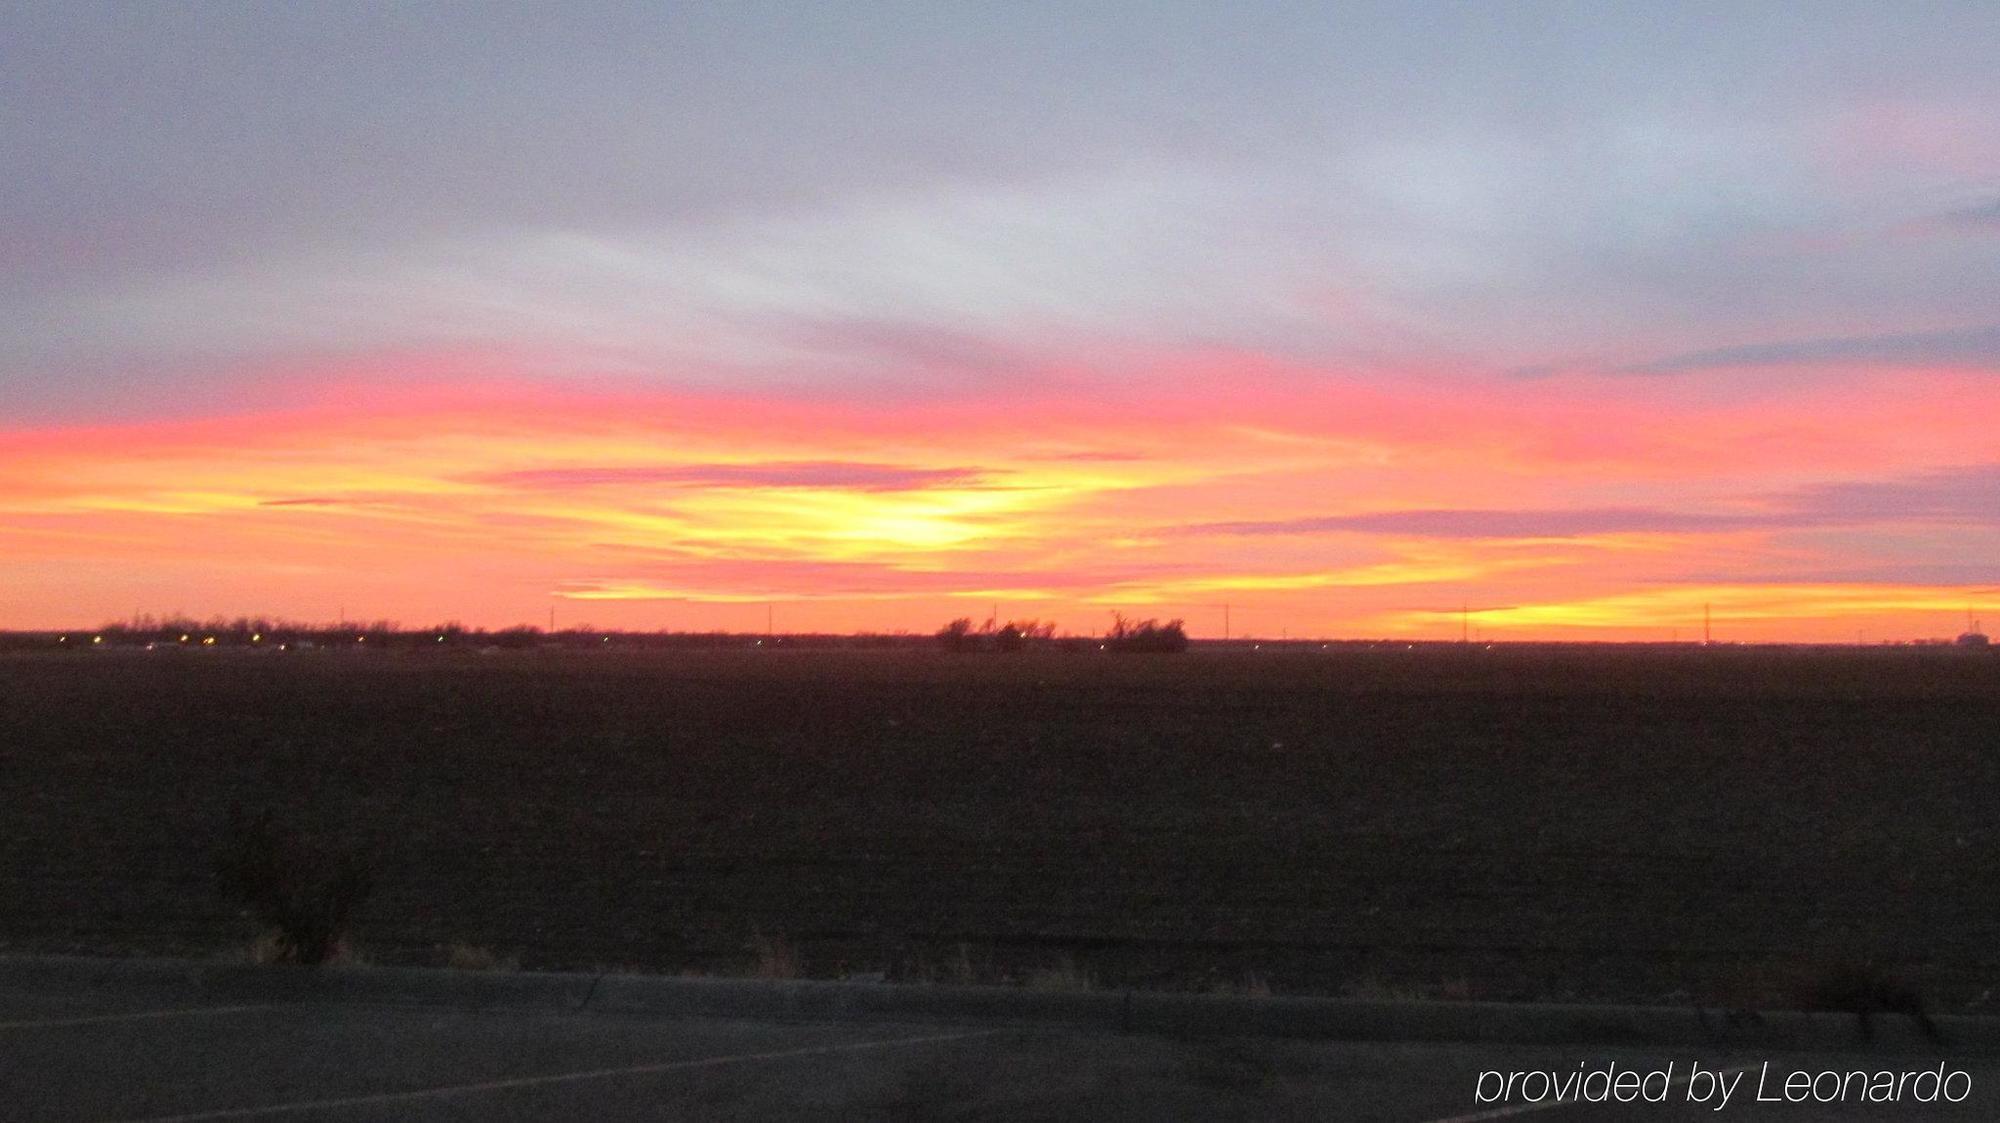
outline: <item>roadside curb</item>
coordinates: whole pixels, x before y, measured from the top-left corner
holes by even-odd
[[[1251,1036],[1348,1041],[1840,1050],[1907,1052],[2000,1053],[2000,1018],[1949,1015],[1934,1018],[1949,1042],[1942,1048],[1919,1035],[1907,1017],[1878,1015],[1873,1042],[1863,1042],[1854,1014],[1774,1011],[1743,1025],[1687,1007],[1439,1002],[1393,1002],[1311,997],[1257,997],[1151,992],[1054,992],[1010,988],[539,972],[501,973],[396,967],[275,967],[182,960],[0,955],[0,987],[59,994],[109,991],[183,1002],[340,1002],[472,1009],[816,1021],[910,1020],[1053,1025],[1171,1036]]]

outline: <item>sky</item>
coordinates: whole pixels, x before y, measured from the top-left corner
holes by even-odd
[[[0,628],[86,627],[139,613],[353,619],[707,630],[929,631],[952,617],[1053,620],[1073,634],[1100,633],[1116,614],[1184,618],[1195,636],[1270,636],[1650,640],[1697,637],[1706,608],[1718,639],[1852,642],[1953,635],[2000,607],[2000,6],[1989,3],[1041,4],[110,5],[65,0],[7,6],[0,40]]]

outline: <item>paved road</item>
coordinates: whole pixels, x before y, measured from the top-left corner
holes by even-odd
[[[898,1022],[787,1024],[783,1022],[542,1011],[485,1011],[331,1002],[161,1004],[158,996],[0,992],[0,1120],[184,1120],[877,1119],[970,1118],[1460,1120],[1507,1118],[1564,1123],[1584,1120],[1718,1118],[1711,1106],[1686,1104],[1687,1084],[1674,1083],[1667,1106],[1481,1104],[1473,1096],[1481,1071],[1590,1070],[1611,1063],[1642,1073],[1699,1062],[1713,1072],[1750,1066],[1721,1119],[1988,1119],[2000,1117],[2000,1059],[1955,1056],[1944,1063],[1968,1074],[1970,1094],[1960,1105],[1758,1105],[1751,1100],[1759,1066],[1768,1059],[1774,1075],[1797,1069],[1935,1069],[1939,1058],[1859,1054],[1726,1054],[1692,1051],[1321,1042],[1216,1038],[1184,1040],[1070,1028]]]

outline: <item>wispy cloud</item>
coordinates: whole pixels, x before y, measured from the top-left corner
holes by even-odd
[[[624,566],[614,575],[565,580],[559,594],[576,599],[627,600],[673,599],[734,601],[776,597],[807,599],[878,598],[941,596],[1086,594],[1106,590],[1134,577],[1133,570],[1039,570],[984,568],[927,569],[884,562],[842,562],[806,559],[717,559],[694,556],[676,557],[665,551],[623,551],[654,555],[640,564]],[[1163,580],[1179,572],[1174,566],[1143,566],[1146,577]]]
[[[1562,538],[1625,533],[1705,533],[1768,528],[1776,522],[1796,525],[1800,517],[1794,514],[1764,515],[1686,513],[1647,506],[1561,509],[1438,509],[1404,510],[1282,520],[1209,523],[1188,528],[1193,532],[1229,535],[1275,535],[1350,532],[1438,538]]]
[[[2000,561],[1937,564],[1916,562],[1863,566],[1833,566],[1779,570],[1749,574],[1703,570],[1681,573],[1648,584],[1735,585],[1749,587],[1761,585],[1849,585],[1962,587],[1966,601],[1981,603],[2000,595]]]
[[[653,465],[588,466],[526,469],[483,473],[471,478],[471,482],[510,488],[554,490],[653,485],[668,487],[833,489],[874,492],[907,491],[982,484],[995,473],[986,468],[921,468],[879,463],[835,461],[784,461],[756,463],[704,463]]]
[[[1795,513],[1824,522],[1935,521],[2000,528],[2000,463],[1937,470],[1889,480],[1837,482],[1804,486],[1781,500]]]
[[[1133,463],[1147,460],[1148,456],[1142,453],[1111,450],[1085,450],[1081,451],[1035,454],[1022,457],[1027,460],[1050,462],[1098,463]]]
[[[933,323],[857,318],[811,320],[780,328],[779,337],[814,352],[857,359],[870,366],[957,376],[986,376],[1018,374],[1036,367],[1040,362],[1021,349],[987,335]]]
[[[1752,499],[1743,510],[1692,511],[1653,506],[1528,509],[1410,509],[1279,520],[1206,523],[1185,528],[1190,533],[1228,535],[1285,535],[1327,533],[1361,533],[1449,539],[1569,538],[1619,534],[1714,534],[1747,531],[1773,531],[1896,522],[1929,522],[2000,527],[2000,465],[1977,465],[1928,472],[1890,480],[1828,482]]]
[[[2000,226],[2000,196],[1984,202],[1948,211],[1943,217],[1946,221],[1957,224],[1977,226]]]
[[[1690,351],[1620,368],[1616,373],[1652,375],[1674,374],[1721,368],[1830,364],[1834,365],[1889,364],[1914,367],[1937,366],[2000,366],[2000,324],[1963,330],[1789,340]]]

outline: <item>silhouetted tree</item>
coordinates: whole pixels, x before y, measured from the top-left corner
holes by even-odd
[[[1176,653],[1185,651],[1189,645],[1182,619],[1176,618],[1162,624],[1155,619],[1134,622],[1114,613],[1114,626],[1105,638],[1105,646],[1108,651],[1131,653]]]
[[[514,649],[532,647],[538,645],[543,637],[542,629],[531,626],[514,626],[492,633],[490,639],[493,645],[503,648]]]
[[[973,631],[973,624],[970,618],[961,617],[950,622],[938,631],[937,636],[940,643],[949,651],[959,652],[971,650],[978,644]]]

